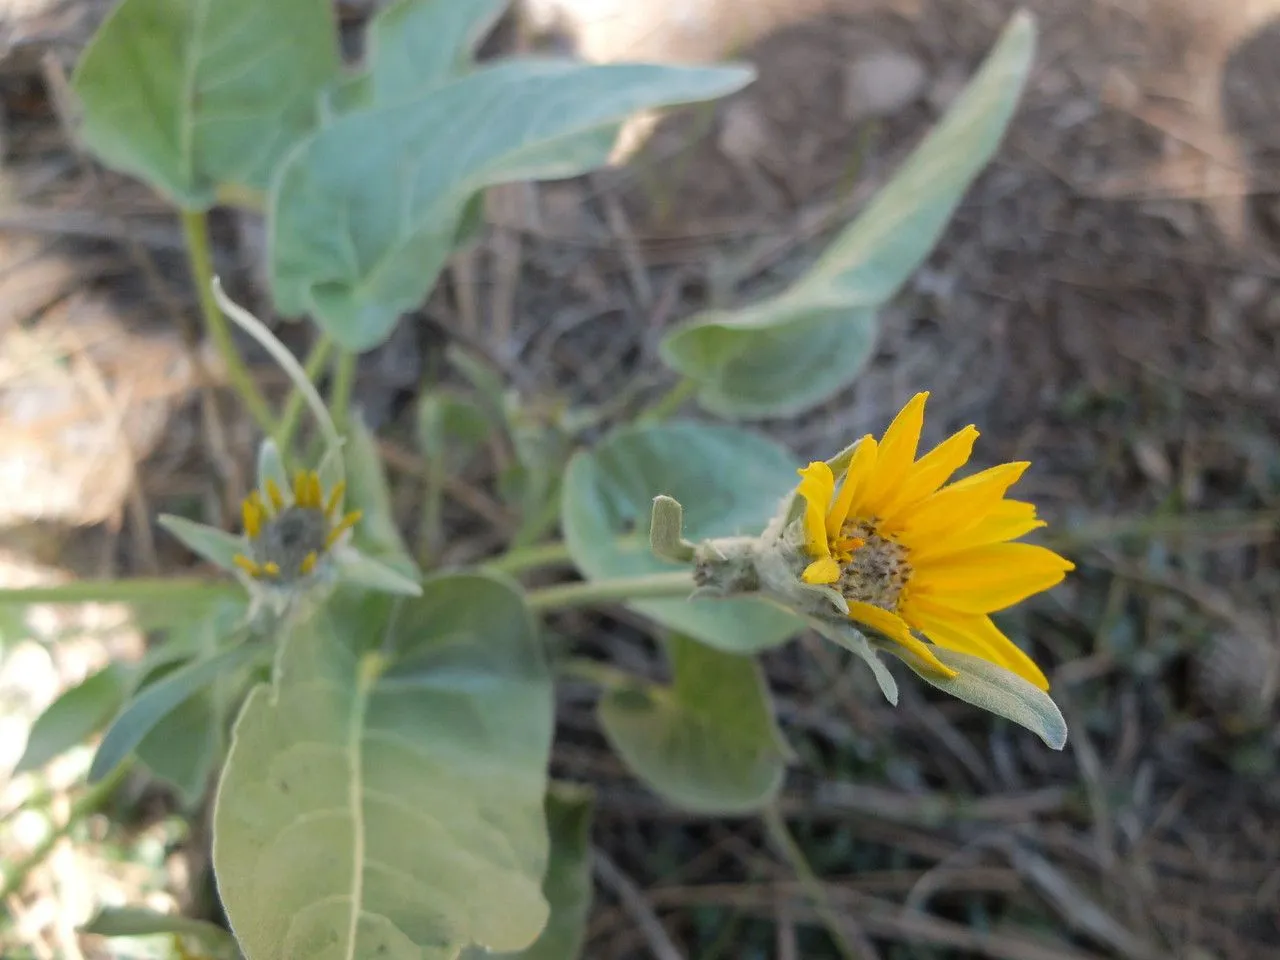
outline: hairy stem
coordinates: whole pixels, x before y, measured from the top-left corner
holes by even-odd
[[[551,541],[551,542],[510,550],[483,563],[484,568],[493,571],[513,575],[541,567],[569,565],[573,562],[567,546],[563,541]]]
[[[222,359],[230,383],[263,433],[272,434],[274,426],[270,407],[254,381],[248,368],[236,348],[232,338],[230,326],[215,300],[213,292],[213,264],[208,232],[207,215],[202,211],[184,211],[181,215],[191,272],[196,287],[205,329]]]
[[[531,609],[539,611],[613,603],[642,599],[688,597],[695,588],[691,570],[594,581],[568,583],[528,591],[526,597]]]
[[[288,397],[275,438],[278,449],[287,457],[300,421],[305,398],[301,390],[295,387]],[[328,358],[333,346],[333,340],[327,336],[322,336],[313,346],[304,363],[304,371],[310,381],[314,384]]]

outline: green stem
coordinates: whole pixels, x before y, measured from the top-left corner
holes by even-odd
[[[692,571],[685,571],[562,584],[528,591],[525,596],[531,609],[538,611],[612,603],[630,600],[658,598],[676,598],[689,596],[695,588]]]
[[[683,377],[636,418],[638,422],[658,422],[665,421],[678,412],[685,402],[695,394],[697,389],[697,384],[692,378]]]
[[[573,657],[562,661],[556,665],[557,672],[566,677],[587,681],[607,690],[632,687],[645,682],[643,678],[607,664],[586,658]]]
[[[571,555],[566,544],[560,540],[511,550],[483,563],[483,567],[488,570],[514,576],[529,570],[549,566],[564,566],[572,563]]]
[[[302,410],[305,403],[305,397],[301,390],[294,388],[288,397],[276,435],[276,443],[282,454],[287,457],[300,421]],[[333,346],[333,340],[326,335],[321,337],[314,345],[308,355],[304,364],[304,371],[309,380],[314,384],[328,358]]]
[[[346,350],[340,350],[334,364],[332,388],[329,407],[340,431],[345,433],[356,370],[356,353]]]
[[[28,875],[46,859],[56,845],[77,823],[98,810],[111,796],[129,772],[132,762],[127,760],[117,766],[113,772],[88,788],[72,805],[65,822],[58,828],[50,831],[49,835],[25,858],[5,873],[3,884],[0,888],[0,903],[6,902],[9,897],[20,890]]]
[[[120,580],[83,580],[60,585],[0,590],[0,606],[11,604],[41,604],[100,602],[139,603],[153,601],[172,602],[176,600],[191,600],[238,595],[243,591],[232,582],[191,578],[133,578]]]
[[[182,210],[181,215],[190,267],[195,284],[206,331],[222,359],[230,383],[263,433],[272,434],[274,426],[271,410],[234,344],[230,327],[213,294],[214,271],[208,232],[207,215],[202,211]]]
[[[862,953],[850,943],[844,931],[840,916],[828,897],[823,883],[813,870],[804,853],[789,831],[776,802],[766,807],[762,813],[763,824],[770,839],[784,857],[801,882],[813,903],[814,908],[841,956],[847,960],[866,960]]]

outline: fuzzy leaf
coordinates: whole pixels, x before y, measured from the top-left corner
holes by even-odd
[[[120,663],[111,663],[61,695],[37,718],[31,729],[23,755],[13,771],[15,775],[41,767],[65,751],[82,743],[115,716],[124,702],[133,681],[131,669]]]
[[[339,74],[336,30],[330,0],[123,0],[106,19],[81,58],[72,82],[83,107],[82,138],[108,165],[147,180],[188,210],[210,207],[218,185],[231,184],[265,190],[279,159],[317,123],[319,92]]]
[[[1035,43],[1034,21],[1026,12],[1015,15],[977,75],[940,122],[863,212],[829,246],[810,270],[781,294],[737,310],[708,310],[666,336],[661,348],[665,362],[700,385],[699,401],[709,409],[729,417],[789,416],[817,404],[854,380],[873,350],[877,332],[876,311],[893,296],[929,254],[968,187],[993,156],[1009,122],[1031,66]]]
[[[292,317],[307,312],[346,349],[365,350],[386,339],[400,314],[418,305],[432,287],[453,247],[466,204],[479,189],[502,182],[568,177],[604,164],[613,139],[586,137],[642,109],[708,99],[736,90],[752,77],[746,68],[624,65],[594,66],[569,62],[521,60],[479,70],[409,100],[354,111],[336,118],[290,156],[275,181],[270,204],[272,289],[280,311]]]
[[[758,664],[750,657],[724,653],[675,634],[668,644],[674,675],[673,686],[623,686],[608,690],[599,702],[599,719],[612,746],[634,772],[668,801],[685,809],[708,814],[741,814],[764,807],[781,786],[789,751],[775,723],[769,693]]]
[[[317,957],[378,957],[384,960],[445,960],[473,942],[498,952],[524,949],[539,936],[549,913],[541,888],[549,851],[543,805],[553,717],[552,687],[536,630],[519,591],[505,579],[461,574],[429,578],[419,599],[402,601],[375,594],[338,593],[326,606],[283,631],[274,685],[252,690],[236,725],[214,812],[214,865],[226,914],[248,960],[310,960]]]
[[[712,537],[759,533],[795,480],[795,467],[788,453],[758,435],[729,427],[679,422],[657,426],[638,426],[621,430],[570,460],[562,494],[562,520],[566,543],[582,574],[593,580],[671,571],[672,565],[653,556],[648,535],[653,499],[661,493],[682,503],[684,537],[695,542]],[[632,601],[629,606],[670,628],[729,652],[750,652],[781,644],[802,627],[795,617],[759,597],[728,599]]]

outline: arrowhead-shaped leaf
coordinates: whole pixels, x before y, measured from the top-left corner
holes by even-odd
[[[578,452],[569,463],[562,493],[562,522],[567,545],[582,575],[594,580],[669,571],[674,567],[652,555],[648,534],[653,498],[662,493],[679,501],[684,507],[684,536],[693,542],[712,537],[759,533],[796,480],[795,466],[787,453],[759,435],[729,427],[684,422],[620,430],[589,451]],[[670,628],[730,652],[751,652],[782,643],[801,629],[799,619],[762,599],[643,600],[628,605]]]
[[[751,79],[749,69],[634,65],[594,66],[569,62],[529,60],[479,70],[412,99],[340,115],[290,156],[273,187],[270,205],[272,289],[280,311],[292,317],[309,311],[326,331],[347,349],[367,349],[386,338],[400,314],[414,307],[428,294],[453,247],[465,205],[479,189],[505,181],[570,177],[604,164],[613,142],[611,127],[637,110],[708,99],[731,92]],[[609,135],[589,136],[596,129]]]
[[[275,685],[253,690],[237,723],[215,810],[214,861],[222,901],[247,960],[311,960],[315,958],[451,958],[472,942],[500,952],[524,949],[539,935],[549,912],[541,890],[549,850],[543,804],[552,727],[552,689],[535,628],[519,592],[503,580],[475,575],[441,575],[425,582],[422,597],[402,602],[379,595],[341,595],[282,635]]]
[[[612,746],[631,768],[657,792],[677,806],[702,813],[727,814],[752,812],[767,804],[781,785],[789,752],[775,724],[769,693],[758,664],[750,657],[724,653],[677,635],[668,644],[675,678],[672,687],[641,686],[610,689],[599,702],[599,719]]]
[[[219,184],[231,184],[265,189],[280,157],[316,125],[321,90],[337,76],[340,62],[330,0],[124,0],[104,22],[79,63],[72,83],[83,107],[82,137],[108,165],[145,179],[189,210],[209,207]]]
[[[1034,21],[1022,12],[1014,17],[978,74],[942,120],[850,227],[838,236],[809,271],[782,294],[738,310],[708,310],[666,337],[661,350],[667,363],[700,385],[699,402],[725,416],[754,417],[789,415],[807,409],[853,381],[873,350],[876,334],[876,313],[927,257],[970,184],[991,159],[1010,120],[1031,65],[1035,43]]]

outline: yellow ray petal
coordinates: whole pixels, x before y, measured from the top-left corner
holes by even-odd
[[[919,566],[928,562],[977,547],[1016,539],[1035,529],[1045,526],[1045,522],[1037,518],[1034,504],[1011,500],[1001,500],[996,503],[989,513],[936,538],[913,546],[911,556],[913,564]]]
[[[332,548],[345,531],[352,528],[362,518],[362,511],[356,509],[346,514],[329,532],[326,537],[323,548],[326,551]]]
[[[262,571],[260,566],[250,558],[242,554],[237,554],[232,557],[233,564],[251,577],[256,577],[260,575]]]
[[[282,508],[284,503],[282,494],[278,486],[273,478],[268,477],[265,482],[265,488],[270,505],[273,512],[279,512]]]
[[[943,488],[908,511],[901,512],[892,523],[882,524],[886,531],[900,533],[903,540],[909,543],[923,543],[931,539],[945,536],[958,527],[968,525],[990,512],[1008,490],[1021,476],[1029,466],[1029,462],[1018,462],[994,466]]]
[[[255,539],[260,535],[263,515],[260,497],[256,490],[248,495],[242,503],[242,517],[244,534],[250,539]]]
[[[909,626],[902,618],[891,612],[861,601],[848,600],[850,618],[869,626],[912,652],[929,666],[944,677],[954,677],[957,672],[941,662],[927,645],[911,634]]]
[[[840,565],[834,558],[827,556],[814,561],[803,571],[801,578],[805,583],[814,584],[832,584],[840,579]]]
[[[825,462],[815,461],[797,472],[802,477],[796,492],[806,500],[804,519],[807,552],[816,559],[827,557],[830,553],[825,524],[825,515],[834,493],[834,477],[830,468]]]
[[[969,425],[941,443],[919,460],[910,468],[906,477],[896,490],[890,493],[884,506],[877,512],[884,521],[891,521],[898,512],[909,509],[921,500],[937,491],[954,473],[970,459],[973,447],[979,433],[973,425]]]
[[[838,536],[843,525],[857,507],[860,493],[866,488],[866,481],[873,470],[877,459],[878,445],[872,435],[865,435],[857,445],[843,479],[838,496],[834,499],[826,517],[826,526],[828,537],[833,540]]]
[[[988,613],[1003,609],[1059,583],[1075,565],[1046,548],[1031,544],[999,543],[958,553],[916,569],[909,584],[912,594],[950,608],[970,613]]]
[[[863,511],[877,516],[891,494],[905,479],[914,461],[918,445],[928,393],[922,392],[915,395],[900,411],[887,429],[881,442],[875,466],[861,500]]]
[[[324,507],[324,512],[327,518],[331,520],[335,515],[341,504],[345,491],[346,486],[345,481],[339,481],[332,490]]]
[[[924,632],[933,642],[953,650],[978,656],[1014,673],[1043,690],[1049,690],[1049,683],[1041,670],[1030,657],[1003,634],[987,616],[960,613],[923,600],[912,598],[904,606],[903,615],[912,625]]]

